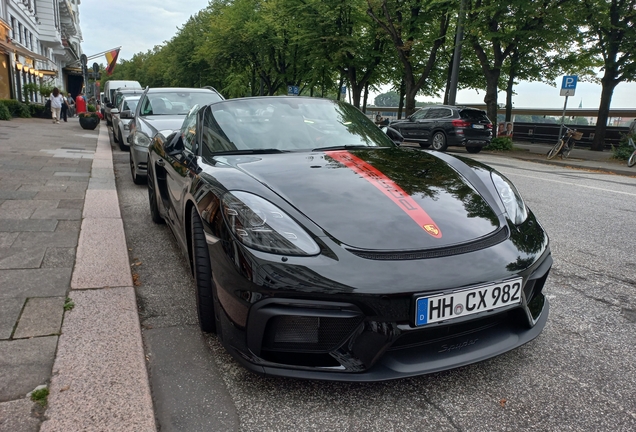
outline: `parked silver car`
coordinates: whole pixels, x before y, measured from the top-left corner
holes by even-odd
[[[125,111],[134,112],[141,95],[136,95],[124,95],[118,107],[111,109],[113,128],[113,133],[114,141],[119,144],[120,149],[123,151],[129,151],[128,137],[132,118],[122,118],[119,114],[120,112]]]
[[[128,140],[130,148],[130,166],[133,180],[137,185],[146,182],[147,170],[148,148],[156,134],[160,132],[167,136],[173,131],[181,128],[184,119],[192,107],[205,105],[214,102],[220,101],[224,99],[216,90],[210,87],[204,88],[146,88],[139,101],[134,114],[129,110],[124,110],[119,113],[121,119],[132,118]]]

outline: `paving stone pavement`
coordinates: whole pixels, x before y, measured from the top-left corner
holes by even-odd
[[[7,137],[0,144],[0,431],[22,432],[39,430],[45,410],[25,396],[37,386],[50,383],[64,312],[64,302],[69,293],[81,225],[82,212],[97,143],[98,131],[85,131],[79,126],[77,118],[71,118],[68,123],[53,124],[43,119],[14,119],[0,122],[0,133]]]

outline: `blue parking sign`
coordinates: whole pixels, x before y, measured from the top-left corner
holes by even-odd
[[[560,94],[562,96],[574,96],[577,83],[579,77],[575,75],[573,76],[563,76],[562,84]]]

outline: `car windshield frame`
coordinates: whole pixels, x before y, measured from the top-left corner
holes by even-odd
[[[270,149],[272,153],[303,152],[371,147],[376,148],[396,147],[393,141],[376,125],[357,108],[349,104],[328,99],[293,97],[258,97],[226,100],[205,107],[202,122],[202,145],[204,155],[225,154],[236,152],[243,154],[251,152],[261,153]]]

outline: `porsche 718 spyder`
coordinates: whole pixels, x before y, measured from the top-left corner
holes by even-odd
[[[148,192],[152,221],[168,224],[190,264],[195,281],[199,323],[204,332],[215,332],[234,358],[248,369],[261,374],[341,381],[377,381],[412,376],[454,368],[498,356],[537,337],[546,324],[549,306],[543,290],[552,262],[547,235],[510,181],[496,170],[471,159],[428,150],[398,146],[357,108],[337,101],[299,97],[256,97],[221,101],[191,109],[179,131],[171,134],[158,133],[149,146]]]

